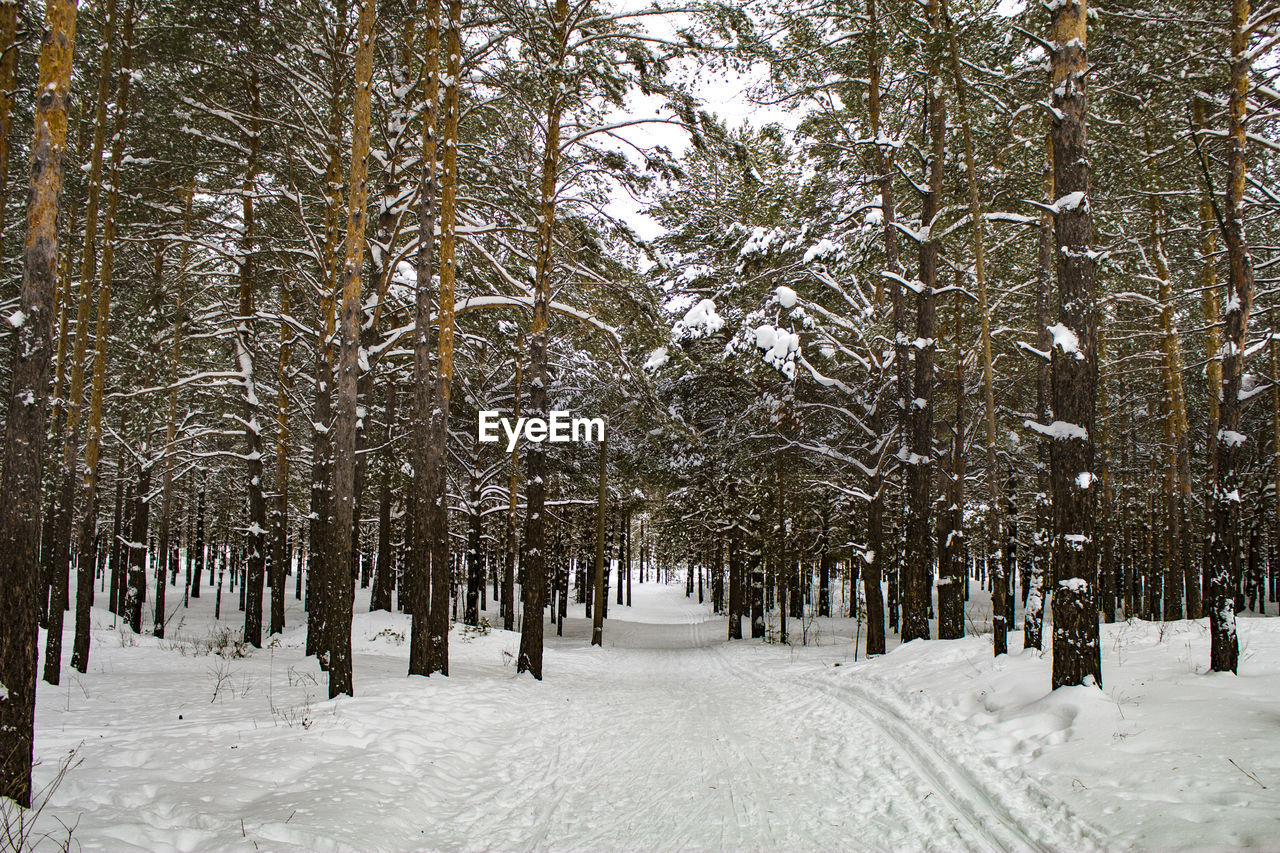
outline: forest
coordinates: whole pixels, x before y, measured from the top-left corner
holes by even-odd
[[[1191,631],[1183,673],[1233,673],[1250,697],[1271,689],[1275,654],[1262,652],[1280,593],[1280,230],[1280,2],[1087,0],[474,0],[3,0],[0,8],[0,370],[6,388],[0,492],[0,797],[16,850],[57,757],[41,747],[44,707],[129,671],[132,649],[273,662],[283,654],[329,700],[376,695],[439,682],[498,636],[514,683],[580,678],[571,650],[651,640],[633,598],[689,628],[692,648],[754,643],[742,678],[790,654],[841,653],[891,675],[894,659],[940,666],[963,639],[983,667],[1024,666],[1037,696],[1109,687],[1108,647],[1121,630]],[[428,835],[426,847],[649,848],[646,836],[457,841]],[[747,836],[692,845],[804,849],[819,835]],[[229,839],[120,838],[143,849],[222,849]],[[405,653],[361,671],[372,636],[400,638]],[[977,848],[1062,849],[1066,843],[995,835]],[[338,849],[409,849],[418,837],[338,842]],[[1202,678],[1205,704],[1229,682]],[[1238,765],[1234,782],[1272,788]],[[268,849],[319,843],[280,835]]]

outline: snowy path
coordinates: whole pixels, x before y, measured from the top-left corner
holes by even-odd
[[[725,621],[684,598],[679,588],[639,588],[634,609],[612,608],[604,649],[589,648],[586,620],[569,619],[564,638],[550,637],[544,683],[516,677],[510,662],[518,637],[500,632],[454,641],[451,678],[404,678],[406,618],[398,614],[361,614],[356,622],[356,698],[323,702],[323,678],[298,650],[302,632],[292,631],[281,648],[225,663],[218,656],[188,657],[148,640],[127,648],[103,631],[97,672],[41,694],[40,754],[51,759],[82,742],[80,765],[54,797],[55,810],[70,823],[82,812],[75,836],[86,849],[576,849],[815,849],[1082,850],[1099,843],[1064,806],[1018,773],[998,772],[942,722],[926,719],[889,691],[810,655],[793,659],[783,647],[724,642]]]

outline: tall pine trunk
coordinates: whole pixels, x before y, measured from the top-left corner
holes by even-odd
[[[266,556],[266,502],[264,492],[263,446],[259,416],[261,404],[257,394],[257,380],[255,372],[255,264],[256,240],[255,203],[260,133],[259,128],[260,98],[257,69],[251,67],[249,77],[249,94],[253,111],[249,119],[249,153],[242,193],[242,223],[239,276],[239,304],[234,341],[235,354],[244,394],[242,413],[246,450],[246,467],[249,513],[245,594],[244,640],[256,649],[262,645],[262,604]]]
[[[1241,466],[1247,437],[1239,431],[1244,350],[1253,297],[1253,271],[1245,234],[1243,200],[1247,176],[1246,151],[1246,127],[1250,69],[1248,23],[1250,8],[1249,0],[1232,0],[1227,150],[1228,178],[1222,214],[1223,233],[1229,264],[1227,301],[1223,309],[1225,339],[1221,359],[1222,376],[1216,481],[1213,495],[1214,513],[1213,563],[1209,568],[1210,605],[1211,670],[1236,672],[1239,658],[1235,594],[1240,578],[1242,531]]]
[[[327,669],[330,647],[328,631],[332,559],[329,552],[329,523],[332,494],[334,345],[337,296],[342,284],[342,159],[340,147],[343,123],[341,89],[343,78],[343,46],[345,42],[345,13],[343,9],[330,49],[329,116],[325,208],[325,228],[322,255],[324,289],[320,300],[315,353],[315,401],[313,415],[310,539],[305,605],[308,615],[306,654],[316,655],[322,667]]]
[[[10,172],[10,139],[13,127],[12,100],[15,88],[15,72],[18,54],[16,47],[19,14],[22,3],[16,1],[0,5],[0,257],[3,257],[5,218],[7,208]]]
[[[437,213],[437,145],[436,141],[439,80],[439,50],[440,0],[427,0],[425,54],[422,82],[425,105],[422,134],[422,157],[419,192],[418,221],[419,240],[416,257],[415,323],[413,341],[414,356],[413,441],[413,498],[410,503],[406,537],[410,543],[407,586],[412,617],[408,674],[428,675],[432,672],[430,627],[431,587],[431,503],[424,497],[427,492],[434,386],[431,359],[431,317],[434,299],[435,237]]]
[[[923,234],[919,249],[916,337],[913,343],[914,353],[913,397],[908,408],[911,416],[910,452],[906,460],[908,501],[906,560],[902,580],[902,609],[901,636],[904,643],[916,639],[928,639],[930,635],[928,616],[933,568],[933,532],[931,522],[934,465],[933,440],[934,355],[936,347],[935,317],[939,240],[933,233],[941,199],[945,151],[945,105],[939,73],[941,43],[939,0],[930,0],[926,10],[932,43],[929,48],[927,130],[930,145],[926,168],[928,185],[923,198],[921,218]]]
[[[61,196],[70,80],[77,8],[73,0],[47,0],[35,103],[35,124],[31,149],[31,191],[23,265],[23,282],[14,334],[9,406],[4,437],[3,471],[0,478],[0,682],[6,689],[0,700],[0,794],[27,808],[31,805],[31,771],[33,757],[37,646],[35,567],[39,566],[41,495],[49,384],[49,367],[52,359],[58,268],[58,219]]]
[[[367,184],[375,12],[376,0],[362,0],[357,27],[351,158],[349,177],[348,220],[342,277],[343,284],[340,308],[339,355],[336,388],[333,453],[333,487],[328,524],[329,552],[326,633],[329,643],[328,685],[330,699],[342,694],[353,695],[351,648],[351,624],[354,596],[354,577],[352,573],[352,531],[354,522],[357,409],[357,388],[359,369],[359,323],[368,193]]]
[[[1088,198],[1090,174],[1087,156],[1086,45],[1087,2],[1055,5],[1052,10],[1052,120],[1055,200],[1056,269],[1059,307],[1052,352],[1053,414],[1051,460],[1054,529],[1052,562],[1056,582],[1053,587],[1053,687],[1083,684],[1088,677],[1101,687],[1094,531],[1095,490],[1093,480],[1096,378],[1096,262],[1091,249],[1092,227]]]
[[[1031,546],[1031,573],[1024,613],[1024,648],[1043,649],[1043,620],[1047,579],[1051,576],[1052,533],[1052,507],[1050,499],[1050,445],[1042,439],[1037,446],[1037,489],[1034,505],[1034,524]],[[1037,346],[1041,353],[1048,353],[1052,345],[1049,329],[1051,291],[1054,272],[1054,233],[1053,214],[1048,210],[1042,210],[1038,227],[1038,254],[1035,310],[1036,314]],[[1050,360],[1042,359],[1036,368],[1036,419],[1039,424],[1047,422],[1052,393]],[[1048,137],[1043,182],[1043,194],[1046,207],[1054,201],[1052,139]]]
[[[885,271],[889,274],[891,311],[894,338],[893,345],[895,429],[898,437],[897,446],[905,451],[910,424],[907,406],[910,395],[910,375],[908,369],[905,298],[901,281],[893,181],[893,147],[881,132],[881,51],[876,0],[867,0],[869,53],[869,89],[868,106],[872,131],[876,142],[885,260]],[[886,567],[894,574],[884,531],[884,510],[887,482],[884,476],[884,453],[876,467],[876,478],[872,485],[872,504],[870,520],[871,559],[863,574],[868,626],[867,655],[883,654],[885,640],[885,607],[879,581]],[[884,426],[878,402],[873,417],[880,422],[875,428],[878,433]],[[896,627],[896,603],[891,601],[891,622]],[[891,523],[890,530],[896,541],[899,528]],[[892,600],[896,588],[891,576],[890,595]]]
[[[569,28],[567,0],[556,0],[553,13],[552,32],[558,51],[552,75],[542,161],[532,326],[529,348],[529,370],[530,376],[529,417],[547,419],[549,310],[554,262],[554,229],[563,101],[559,86],[568,47]],[[517,666],[517,672],[528,672],[541,681],[543,656],[543,612],[546,596],[546,523],[545,514],[546,482],[548,478],[545,443],[531,443],[527,453],[527,509],[525,522],[524,547],[527,563],[523,565],[522,601],[524,616]]]
[[[290,283],[286,281],[281,283],[280,294],[281,332],[277,379],[276,431],[276,502],[270,527],[271,543],[271,558],[269,562],[271,595],[269,632],[274,635],[283,632],[285,623],[285,578],[289,569],[288,537],[290,469],[289,454],[289,399],[292,388],[291,353],[295,334],[290,324],[292,305]]]
[[[938,633],[940,639],[957,639],[964,636],[964,502],[966,414],[964,359],[965,355],[961,342],[963,327],[963,293],[957,290],[953,298],[951,335],[953,359],[953,393],[955,400],[955,417],[947,478],[946,506],[942,511],[939,540]]]
[[[601,646],[606,595],[604,566],[605,558],[605,540],[607,505],[607,436],[600,442],[595,537],[595,548],[592,578],[592,645]]]
[[[1205,441],[1205,491],[1211,495],[1216,486],[1218,438],[1220,423],[1220,393],[1222,385],[1221,339],[1218,324],[1219,317],[1217,269],[1216,227],[1210,186],[1205,186],[1199,206],[1202,310],[1202,319],[1205,329],[1206,384],[1209,392],[1206,396],[1207,411]],[[1207,583],[1211,574],[1213,538],[1211,520],[1206,518],[1201,524],[1207,533],[1202,535],[1201,570],[1196,577],[1187,579],[1188,600],[1187,613],[1189,618],[1203,618]],[[1192,115],[1195,131],[1198,135],[1205,129],[1204,100],[1197,96],[1192,103]],[[1207,517],[1213,508],[1202,506],[1202,515]]]
[[[443,103],[444,113],[441,172],[439,275],[437,337],[434,392],[428,412],[428,434],[422,495],[427,524],[427,540],[431,569],[430,605],[425,673],[449,674],[448,644],[452,572],[447,494],[448,428],[454,366],[457,196],[457,154],[461,41],[461,0],[450,0],[447,7],[445,45],[447,56]]]
[[[516,569],[516,558],[519,550],[517,540],[517,515],[519,474],[519,448],[512,448],[510,462],[511,468],[508,480],[508,507],[504,517],[506,545],[505,549],[501,599],[504,630],[514,630],[515,624],[514,592]],[[523,335],[521,333],[517,347],[513,394],[513,421],[518,422],[520,414],[522,367],[519,354],[523,349]]]
[[[173,485],[172,454],[177,425],[178,389],[175,384],[170,390],[167,405],[166,436],[162,462],[162,499],[159,540],[157,608],[154,629],[155,636],[164,637],[164,597],[160,588],[164,583],[163,575],[168,571],[171,560],[171,549],[176,553],[176,547],[171,540],[173,514]],[[189,261],[189,240],[183,240],[177,277],[177,292],[171,334],[169,373],[171,383],[177,381],[182,351],[184,324],[186,278]],[[195,184],[191,182],[183,192],[183,231],[185,237],[190,231]],[[157,265],[157,280],[162,272],[158,250]]]

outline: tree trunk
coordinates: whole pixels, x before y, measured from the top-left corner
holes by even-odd
[[[277,374],[276,439],[276,505],[272,514],[270,576],[271,599],[270,606],[270,634],[283,633],[285,625],[285,579],[289,571],[288,535],[290,470],[289,451],[290,426],[289,421],[289,398],[292,387],[291,357],[292,345],[295,334],[290,324],[292,305],[290,283],[284,280],[280,286],[281,335]]]
[[[728,607],[728,640],[742,639],[742,620],[745,596],[744,570],[742,562],[740,530],[735,526],[728,534],[728,560],[729,582]],[[642,540],[641,553],[641,581],[644,581],[644,546]]]
[[[459,100],[458,77],[460,73],[460,0],[449,0],[446,24],[446,50],[448,57],[444,90],[444,129],[441,189],[437,355],[434,396],[431,401],[423,487],[428,523],[427,544],[430,549],[431,573],[431,594],[426,674],[437,672],[448,676],[448,656],[449,612],[452,578],[447,497],[448,426],[454,361],[455,320],[457,149]]]
[[[329,638],[329,698],[342,694],[353,695],[351,649],[351,623],[354,595],[354,579],[351,571],[352,529],[354,523],[357,410],[357,388],[359,369],[359,322],[368,192],[367,183],[375,8],[375,0],[362,0],[357,28],[352,143],[349,179],[349,202],[341,306],[340,346],[333,448],[334,493],[330,502],[328,572],[331,592],[326,603],[328,610],[326,633]]]
[[[119,615],[120,585],[120,547],[124,534],[124,508],[126,504],[124,465],[124,448],[121,444],[116,470],[115,485],[115,499],[110,543],[107,549],[110,575],[109,602],[109,610],[114,614]],[[80,633],[77,629],[77,648],[79,645]],[[79,628],[79,618],[77,618],[77,628]]]
[[[1067,5],[1055,5],[1052,11],[1052,122],[1054,164],[1056,257],[1059,309],[1052,354],[1053,414],[1051,458],[1054,520],[1053,563],[1056,582],[1053,587],[1053,687],[1082,684],[1091,676],[1095,685],[1101,687],[1093,516],[1095,508],[1093,481],[1096,376],[1096,262],[1090,249],[1092,228],[1088,199],[1090,174],[1087,156],[1086,47],[1086,0]]]
[[[102,185],[102,166],[116,27],[116,8],[114,0],[108,0],[103,10],[104,18],[103,46],[100,59],[93,139],[89,157],[88,196],[85,208],[85,228],[81,260],[82,264],[77,302],[77,317],[66,425],[64,429],[63,476],[55,522],[52,526],[49,555],[42,563],[50,567],[47,581],[55,585],[54,597],[61,602],[72,563],[72,534],[83,393],[84,361],[86,355],[92,287],[96,279],[97,233]],[[55,614],[50,609],[51,629],[47,636],[44,680],[51,684],[58,684],[61,658],[62,611]],[[8,96],[0,96],[4,104],[3,122],[8,123]],[[0,168],[7,174],[7,151],[8,135],[6,131],[4,140],[5,162]],[[12,66],[14,50],[7,50],[2,63]],[[4,7],[0,15],[12,15],[16,5]],[[77,612],[82,583],[77,579]],[[12,79],[4,89],[6,93],[12,89]],[[127,68],[128,58],[121,65]],[[0,205],[0,220],[4,210]]]
[[[481,506],[482,498],[480,474],[481,454],[481,446],[478,436],[473,442],[473,461],[469,478],[467,503],[468,521],[468,535],[465,565],[467,587],[464,615],[464,621],[467,625],[479,626],[481,605],[480,600],[484,585],[483,563],[481,557],[482,525]]]
[[[1181,375],[1182,369],[1179,340],[1174,313],[1173,294],[1164,248],[1164,235],[1159,197],[1154,188],[1149,196],[1150,232],[1153,264],[1158,282],[1157,297],[1161,307],[1160,318],[1164,382],[1164,441],[1168,455],[1164,469],[1164,522],[1162,529],[1163,620],[1170,621],[1182,618],[1183,571],[1181,562],[1182,540],[1181,520],[1184,491],[1183,474],[1187,451],[1186,444],[1187,420]]]
[[[511,472],[508,479],[508,509],[505,517],[506,533],[506,546],[501,600],[505,630],[514,630],[515,624],[514,592],[516,568],[515,563],[519,548],[517,541],[518,472],[519,464],[518,447],[511,450]],[[522,371],[521,363],[517,355],[515,371],[513,397],[513,419],[518,422],[519,418]],[[523,334],[521,333],[517,348],[517,354],[523,349]]]
[[[123,157],[123,142],[129,114],[134,8],[131,2],[126,12],[121,67],[117,82],[116,111],[106,216],[104,224],[102,266],[96,318],[95,345],[85,451],[84,509],[78,546],[77,604],[76,635],[73,644],[72,667],[83,673],[87,667],[91,627],[93,546],[95,535],[104,392],[114,266],[115,240],[119,199],[120,163]],[[118,541],[113,544],[113,582],[119,565],[120,546]],[[92,269],[87,264],[81,271],[92,277]],[[124,583],[118,583],[116,593],[123,594]],[[118,603],[113,612],[120,612]]]
[[[953,379],[955,403],[955,418],[950,455],[950,470],[947,474],[947,506],[943,511],[942,534],[939,538],[939,570],[938,595],[939,603],[938,634],[940,639],[957,639],[964,636],[964,610],[963,585],[965,568],[963,560],[964,544],[964,500],[966,416],[965,405],[964,351],[960,343],[963,326],[963,293],[957,291],[953,300],[951,334],[954,365]]]
[[[129,555],[127,579],[122,616],[126,619],[135,634],[141,633],[142,607],[146,597],[146,570],[148,550],[147,545],[150,511],[150,482],[152,470],[152,460],[146,460],[141,463],[134,496],[132,521],[127,546]],[[142,452],[148,452],[145,444]]]
[[[830,591],[830,572],[831,566],[829,517],[830,511],[828,495],[824,494],[822,499],[821,520],[821,533],[819,549],[819,583],[817,615],[822,618],[831,616]],[[717,574],[719,569],[717,560]]]
[[[49,367],[52,358],[58,265],[57,223],[61,194],[76,10],[74,0],[48,0],[45,8],[46,24],[40,56],[31,157],[31,190],[19,312],[14,334],[9,406],[4,437],[4,463],[0,483],[0,516],[0,624],[0,682],[6,686],[6,695],[0,701],[0,793],[24,807],[30,807],[37,655],[36,590],[34,567],[39,565],[41,486],[48,405]]]
[[[1205,327],[1206,386],[1211,391],[1206,395],[1207,415],[1205,442],[1206,471],[1205,475],[1206,491],[1211,494],[1216,486],[1217,470],[1218,435],[1220,427],[1220,390],[1222,386],[1221,340],[1218,326],[1219,310],[1217,297],[1216,242],[1216,228],[1210,187],[1206,186],[1200,202],[1202,319]],[[1187,579],[1187,614],[1189,618],[1202,618],[1204,614],[1204,595],[1212,561],[1212,536],[1204,535],[1201,551],[1201,570],[1198,577]],[[1193,124],[1197,134],[1205,129],[1204,102],[1197,96],[1192,103]],[[1202,520],[1203,527],[1209,531],[1213,528]]]
[[[249,119],[249,152],[242,194],[242,235],[240,252],[238,317],[233,341],[237,366],[244,390],[242,414],[246,447],[246,471],[249,511],[248,548],[246,574],[244,640],[256,649],[262,645],[262,603],[266,553],[265,538],[267,521],[263,479],[264,470],[255,367],[255,243],[256,237],[254,208],[258,164],[260,99],[257,70],[251,67],[249,77],[249,95],[254,110]]]
[[[911,397],[905,299],[901,281],[892,175],[894,148],[881,132],[880,124],[881,70],[881,53],[875,0],[867,0],[868,14],[869,64],[868,108],[872,132],[876,142],[886,271],[889,275],[892,322],[894,333],[895,425],[898,436],[898,454],[905,457],[911,422],[907,405]],[[873,499],[880,502],[874,515],[881,547],[873,548],[872,563],[868,568],[878,583],[874,591],[864,583],[869,625],[867,654],[882,654],[884,649],[884,601],[878,582],[887,566],[889,570],[890,627],[897,628],[897,568],[885,562],[886,546],[883,523],[884,483],[881,464],[877,465],[878,483],[873,483]],[[890,529],[895,540],[900,536],[900,527],[891,522]],[[902,504],[898,501],[895,516],[900,519]],[[879,611],[873,612],[873,602],[879,602]]]
[[[205,484],[202,480],[197,497],[194,545],[195,550],[191,584],[189,594],[191,598],[200,598],[201,579],[206,568],[206,539],[205,514],[206,492]]]
[[[1043,439],[1037,446],[1037,487],[1031,557],[1031,576],[1024,613],[1024,648],[1043,649],[1043,620],[1046,580],[1050,575],[1052,512],[1050,498],[1050,446]],[[1052,345],[1049,329],[1051,289],[1054,272],[1054,230],[1053,215],[1047,210],[1042,210],[1038,230],[1039,244],[1037,274],[1036,309],[1037,346],[1042,353],[1048,353]],[[1036,385],[1036,419],[1038,423],[1046,423],[1052,394],[1050,361],[1042,360],[1037,366]],[[1052,137],[1048,138],[1043,180],[1044,201],[1047,207],[1054,202]]]
[[[391,529],[392,488],[396,467],[392,442],[395,432],[397,394],[394,381],[387,384],[385,403],[386,421],[379,501],[378,544],[376,569],[371,596],[370,610],[391,610],[392,591],[395,583],[395,569],[392,554]]]
[[[161,572],[167,571],[170,559],[171,535],[173,509],[173,486],[172,453],[177,424],[178,387],[171,388],[167,405],[166,439],[162,459],[162,501],[159,542]],[[191,243],[184,239],[181,248],[180,264],[177,277],[177,291],[171,335],[169,374],[170,382],[177,382],[181,357],[185,306],[185,289]],[[182,193],[184,206],[183,227],[184,236],[189,236],[195,185],[192,181]],[[164,637],[164,595],[158,591],[154,633],[158,637]],[[162,286],[162,255],[157,251],[157,284]]]
[[[551,98],[547,116],[542,162],[534,295],[529,358],[531,389],[529,396],[530,417],[546,419],[548,415],[547,395],[548,371],[549,304],[554,268],[554,227],[561,134],[562,94],[558,89],[568,47],[569,31],[567,0],[555,0],[551,33],[557,41],[558,54],[552,71]],[[542,677],[543,641],[543,613],[546,592],[545,517],[546,482],[548,473],[544,443],[532,443],[528,450],[527,501],[524,542],[528,564],[524,566],[522,593],[524,620],[517,664],[517,672],[529,672],[540,681]]]
[[[12,100],[15,89],[15,70],[18,53],[16,48],[19,14],[22,2],[12,2],[0,5],[0,257],[4,256],[4,245],[3,238],[8,197],[10,164],[10,141],[13,125]]]
[[[422,136],[423,153],[419,189],[418,226],[419,238],[416,262],[414,349],[413,450],[413,494],[407,526],[407,538],[411,543],[407,578],[411,615],[409,674],[425,676],[431,674],[431,519],[430,502],[423,497],[429,486],[427,473],[430,466],[434,390],[430,330],[433,295],[432,280],[435,263],[435,237],[437,210],[437,153],[436,136],[439,80],[440,0],[429,0],[427,5],[425,50],[422,83],[425,103]]]
[[[911,404],[910,455],[906,458],[908,501],[906,564],[902,584],[902,642],[930,638],[928,615],[933,569],[932,526],[930,521],[933,489],[933,418],[935,330],[935,303],[939,242],[931,233],[941,200],[945,150],[945,104],[939,79],[939,56],[935,45],[929,60],[930,92],[928,98],[928,126],[930,149],[927,165],[928,188],[923,197],[921,219],[925,235],[919,246],[919,274],[913,386],[914,397]],[[930,0],[927,10],[930,31],[939,34],[939,0]]]
[[[1247,177],[1246,150],[1246,128],[1250,70],[1248,22],[1250,11],[1249,0],[1233,0],[1230,54],[1230,87],[1228,109],[1228,181],[1222,215],[1223,235],[1230,267],[1227,302],[1223,310],[1225,342],[1221,360],[1222,380],[1217,455],[1217,477],[1213,494],[1214,516],[1213,564],[1209,569],[1210,602],[1211,668],[1214,672],[1237,671],[1239,652],[1234,595],[1240,576],[1241,480],[1240,471],[1247,437],[1239,431],[1244,350],[1253,297],[1253,270],[1248,250],[1242,205]]]
[[[602,639],[605,601],[606,596],[604,566],[605,554],[605,539],[607,504],[607,432],[599,447],[599,465],[596,519],[596,541],[593,572],[592,645],[602,646]]]
[[[972,246],[979,315],[986,460],[990,505],[994,508],[1002,506],[996,460],[997,431],[989,304],[985,266],[985,226],[968,103],[968,90],[963,74],[957,43],[946,4],[943,0],[942,9],[949,45],[949,57],[962,133]],[[993,652],[997,655],[1007,652],[1007,633],[1013,602],[1009,599],[1010,573],[1003,558],[1000,564],[1003,574],[992,586],[996,594],[993,598]],[[1001,520],[997,511],[993,528],[996,535],[1000,536]]]
[[[329,115],[323,256],[324,289],[318,310],[315,374],[316,395],[313,414],[312,483],[307,595],[305,601],[308,618],[306,653],[316,655],[322,668],[327,668],[329,657],[328,621],[330,612],[329,595],[332,590],[329,523],[332,495],[333,435],[332,411],[337,294],[342,285],[342,156],[340,148],[344,117],[341,90],[343,86],[346,26],[340,22],[330,50]]]
[[[751,548],[749,553],[750,633],[752,639],[763,639],[766,633],[765,616],[765,593],[764,548],[762,538],[758,532],[752,537]]]

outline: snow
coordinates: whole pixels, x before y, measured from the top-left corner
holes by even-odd
[[[792,288],[782,285],[778,285],[775,290],[775,297],[783,309],[791,309],[796,305],[797,299],[797,294]]]
[[[820,260],[838,253],[838,247],[828,239],[823,238],[806,250],[802,262],[806,265],[816,260]],[[779,291],[785,288],[779,287]],[[779,294],[779,302],[782,298]],[[783,305],[788,308],[792,306]],[[794,291],[792,293],[794,297]]]
[[[683,328],[696,330],[708,335],[712,334],[722,328],[724,324],[724,320],[717,312],[715,303],[710,299],[704,298],[691,308],[685,315],[680,324]]]
[[[865,215],[864,224],[867,228],[883,226],[884,221],[882,196],[878,193],[871,203]]]
[[[765,324],[755,328],[755,342],[758,349],[765,350],[764,357],[766,362],[781,369],[791,354],[797,352],[800,347],[799,335],[784,329]]]
[[[518,633],[453,629],[450,678],[407,678],[409,619],[403,613],[367,613],[368,590],[359,590],[353,632],[356,696],[325,700],[325,676],[302,651],[306,630],[290,577],[286,591],[288,630],[262,650],[237,649],[229,633],[242,618],[224,587],[222,621],[212,620],[213,589],[172,614],[168,640],[133,635],[97,608],[89,672],[38,690],[35,784],[41,789],[73,750],[75,760],[38,824],[60,838],[62,821],[83,850],[175,850],[648,849],[778,849],[1108,850],[1267,847],[1280,829],[1280,756],[1274,751],[1274,696],[1280,693],[1280,620],[1240,616],[1241,675],[1209,675],[1206,620],[1154,624],[1137,621],[1102,626],[1103,686],[1049,690],[1051,658],[1031,650],[991,659],[989,598],[973,582],[965,619],[975,633],[961,640],[890,644],[890,654],[867,661],[853,641],[866,633],[852,618],[815,619],[803,646],[797,620],[791,647],[725,639],[726,621],[683,595],[683,585],[635,584],[635,607],[610,606],[603,649],[592,649],[582,605],[571,605],[563,637],[548,636],[543,683],[513,674]]]
[[[1060,349],[1065,354],[1074,355],[1076,360],[1083,360],[1084,356],[1080,349],[1080,345],[1078,337],[1074,331],[1060,323],[1046,328],[1052,336],[1052,348]]]
[[[658,347],[651,352],[648,357],[643,366],[647,370],[655,370],[660,368],[666,364],[669,360],[669,355],[667,347]]]
[[[21,309],[14,311],[7,319],[10,326],[15,329],[20,327],[25,323],[27,316]]]
[[[1024,426],[1041,435],[1056,440],[1069,440],[1073,439],[1086,440],[1088,436],[1087,430],[1078,425],[1058,420],[1046,426],[1030,420],[1024,420]]]
[[[1229,446],[1241,446],[1247,442],[1247,436],[1239,432],[1225,429],[1220,429],[1217,440]]]

